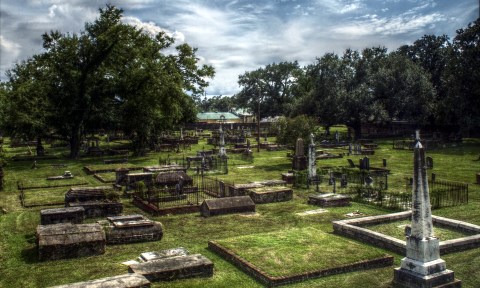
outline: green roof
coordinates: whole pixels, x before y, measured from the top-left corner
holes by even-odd
[[[202,113],[197,113],[197,119],[202,120],[220,120],[222,115],[225,117],[225,120],[233,120],[240,119],[240,118],[232,113],[228,112],[204,112]]]

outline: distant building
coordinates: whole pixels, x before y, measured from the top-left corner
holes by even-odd
[[[253,114],[248,112],[244,109],[236,109],[231,112],[241,118],[242,123],[254,123],[256,119],[254,115]]]
[[[224,123],[228,124],[233,123],[242,123],[242,119],[238,116],[230,112],[204,112],[200,113],[197,113],[197,123],[206,123],[211,124],[216,123],[220,123],[221,120],[224,116]]]

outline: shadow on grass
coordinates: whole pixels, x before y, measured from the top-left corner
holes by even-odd
[[[22,250],[21,255],[21,257],[25,263],[30,264],[32,264],[40,262],[38,258],[38,251],[36,246],[31,246],[33,247],[27,248]]]
[[[291,164],[285,163],[281,163],[283,164],[271,165],[255,165],[255,168],[261,169],[265,171],[282,171],[284,170],[285,172],[289,170],[291,170]]]

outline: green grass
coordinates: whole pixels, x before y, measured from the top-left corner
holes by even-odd
[[[215,242],[230,250],[236,255],[247,261],[269,275],[274,277],[298,274],[342,266],[365,260],[379,258],[385,256],[385,251],[370,246],[366,246],[355,241],[348,239],[310,227],[300,229],[296,228],[280,231],[242,236],[224,239]]]
[[[401,240],[405,240],[405,234],[404,232],[405,226],[411,224],[411,221],[406,220],[404,221],[396,221],[382,224],[370,225],[364,227],[370,230],[384,234]],[[450,228],[438,227],[434,227],[434,235],[442,241],[450,240],[464,237],[474,235],[473,233],[468,233],[456,230]]]
[[[208,241],[291,231],[316,231],[329,235],[333,230],[331,221],[347,219],[345,214],[358,210],[367,216],[384,214],[393,212],[366,204],[353,203],[350,207],[328,208],[326,213],[304,216],[295,214],[319,208],[307,204],[308,195],[314,191],[294,188],[293,201],[257,205],[258,215],[248,217],[235,214],[204,218],[197,214],[171,215],[151,218],[164,224],[164,238],[160,241],[127,245],[107,246],[106,254],[93,257],[45,262],[38,262],[35,247],[35,229],[39,222],[39,213],[42,207],[22,208],[18,197],[17,180],[29,185],[45,185],[59,182],[46,180],[47,176],[62,175],[65,170],[71,171],[76,177],[70,181],[86,182],[92,186],[105,185],[92,176],[85,173],[82,167],[92,165],[103,165],[103,158],[83,157],[75,161],[64,158],[69,152],[64,148],[52,148],[46,145],[47,153],[61,157],[55,160],[38,160],[39,169],[31,169],[32,162],[10,161],[5,168],[5,190],[0,192],[0,207],[6,210],[8,214],[0,214],[0,287],[44,287],[94,279],[126,273],[128,268],[120,263],[137,258],[141,252],[159,250],[182,246],[194,253],[201,253],[214,262],[215,272],[212,278],[190,279],[161,283],[154,283],[151,287],[263,287],[259,283],[214,253],[207,249]],[[472,161],[480,156],[480,139],[467,139],[460,146],[426,152],[435,161],[433,171],[439,179],[468,183],[470,194],[469,203],[461,206],[436,209],[432,214],[480,225],[480,186],[474,183],[476,173],[480,172],[480,161]],[[229,154],[229,175],[213,175],[230,183],[244,183],[261,180],[280,179],[280,174],[291,169],[291,161],[286,157],[287,151],[258,152],[254,149],[254,162],[243,161],[239,155]],[[388,287],[393,277],[394,266],[331,276],[290,285],[286,287]],[[407,150],[392,150],[392,140],[378,140],[379,147],[370,158],[371,166],[381,166],[385,157],[391,172],[389,179],[389,191],[405,191],[405,177],[411,177],[413,153]],[[480,287],[480,248],[441,256],[447,263],[447,268],[455,271],[455,275],[463,281],[463,287]],[[194,155],[198,150],[212,148],[202,139],[199,144],[179,153],[152,153],[144,157],[129,157],[129,164],[141,166],[158,164],[159,158],[166,159],[168,155],[172,158]],[[348,166],[347,157],[338,159],[318,160],[316,166]],[[27,148],[9,148],[7,139],[3,149],[7,159],[18,153],[27,152]],[[121,199],[124,205],[124,213],[143,213],[126,199]],[[400,259],[405,256],[383,251],[395,256],[395,267],[399,267]],[[331,153],[346,153],[347,149],[322,149]],[[67,164],[66,168],[53,168],[51,164]],[[319,261],[329,262],[336,260],[318,256]],[[43,201],[42,191],[38,194],[29,195]],[[361,156],[351,156],[356,164]],[[370,245],[357,244],[369,251]],[[66,189],[54,196],[61,198]],[[341,249],[336,249],[339,256],[345,254]],[[322,183],[321,188],[329,188],[326,183]],[[90,223],[101,219],[88,219]],[[240,168],[243,166],[253,166],[253,168]],[[295,247],[292,252],[303,247]],[[299,255],[297,261],[302,261]],[[111,142],[110,147],[116,144]]]

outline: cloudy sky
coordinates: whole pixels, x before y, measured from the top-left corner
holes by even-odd
[[[42,51],[41,33],[52,30],[77,33],[84,28],[84,23],[93,21],[98,15],[98,8],[110,3],[124,10],[124,21],[154,33],[162,30],[174,36],[179,43],[186,42],[198,49],[197,55],[201,62],[215,67],[216,75],[206,93],[212,95],[230,95],[240,91],[237,82],[239,74],[276,62],[297,60],[301,65],[308,65],[328,51],[340,54],[347,48],[357,49],[381,45],[393,50],[404,44],[409,44],[426,34],[455,36],[456,29],[464,27],[479,16],[479,0],[199,0],[195,1],[179,0],[108,0],[0,0],[0,78],[5,81],[5,72],[16,63]]]

